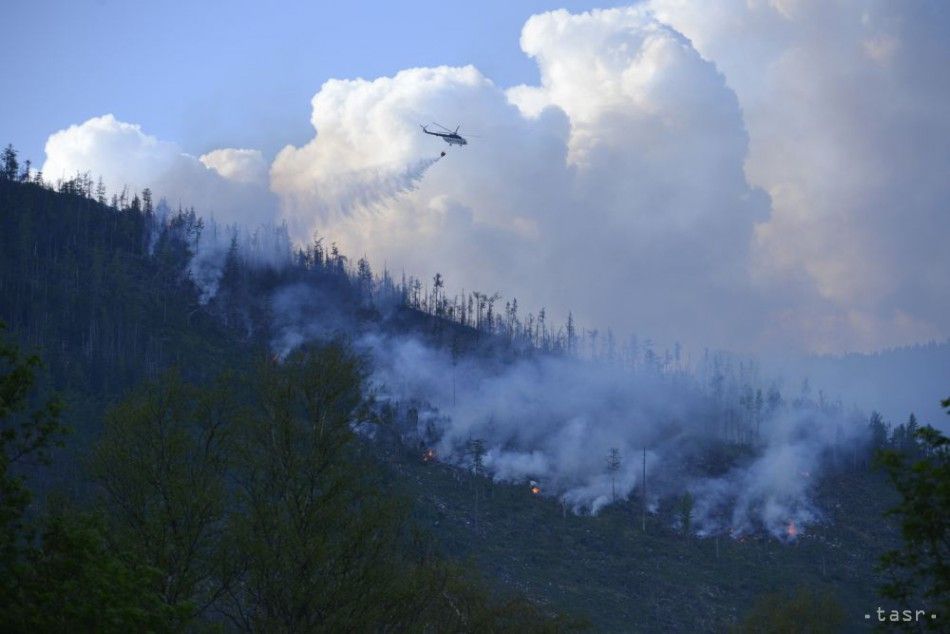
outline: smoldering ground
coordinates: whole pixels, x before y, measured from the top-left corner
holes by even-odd
[[[802,397],[748,406],[743,394],[760,388],[727,381],[721,389],[711,388],[698,368],[663,368],[539,353],[503,363],[472,356],[459,357],[410,337],[386,337],[371,333],[363,336],[357,344],[372,360],[374,382],[379,398],[421,404],[408,435],[432,443],[440,459],[463,468],[471,468],[470,442],[478,438],[485,444],[484,467],[494,480],[509,482],[541,481],[545,494],[556,496],[576,513],[597,513],[608,504],[640,495],[645,462],[647,504],[690,493],[696,501],[692,525],[698,534],[727,533],[737,536],[761,530],[785,539],[792,524],[800,531],[824,517],[812,498],[813,488],[835,455],[864,445],[865,427],[860,416],[844,414],[841,408]],[[710,464],[710,456],[722,445],[747,447],[740,459]],[[620,456],[620,466],[613,474],[605,467],[608,454],[614,448]]]

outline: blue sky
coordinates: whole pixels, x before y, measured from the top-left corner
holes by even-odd
[[[219,146],[259,148],[269,157],[286,143],[302,143],[311,136],[309,100],[327,78],[376,78],[408,67],[473,64],[500,86],[537,81],[537,66],[519,50],[519,33],[530,14],[564,6],[573,11],[614,4],[609,2],[545,1],[440,2],[431,0],[404,2],[282,2],[278,8],[267,2],[125,2],[80,0],[9,3],[5,10],[4,45],[11,61],[4,73],[8,84],[0,104],[0,140],[12,143],[39,164],[48,134],[94,116],[111,113],[121,120],[134,121],[157,137],[178,142],[185,150],[197,154]]]

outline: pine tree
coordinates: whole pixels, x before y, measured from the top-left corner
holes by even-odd
[[[872,452],[885,448],[888,442],[888,426],[884,421],[882,416],[879,412],[875,411],[869,416],[868,427],[870,435],[870,447]]]
[[[358,260],[357,271],[357,283],[361,298],[366,302],[372,301],[373,285],[373,274],[368,260],[363,256]]]
[[[616,476],[621,467],[622,461],[619,449],[613,446],[608,452],[606,460],[606,468],[611,481],[611,500],[616,502]]]
[[[576,350],[576,328],[572,312],[569,312],[566,329],[567,343],[567,352],[570,354],[574,354]]]
[[[691,531],[694,504],[695,500],[690,492],[686,491],[679,499],[677,507],[677,511],[680,527],[684,535],[689,535]]]
[[[474,505],[474,521],[475,531],[478,532],[479,512],[479,494],[480,492],[479,479],[483,472],[484,460],[484,456],[486,452],[485,441],[479,438],[469,440],[468,447],[472,462]]]
[[[8,144],[3,153],[2,170],[0,172],[0,176],[8,180],[17,180],[19,171],[19,165],[17,159],[17,153],[12,144]]]
[[[107,193],[105,184],[101,176],[98,179],[96,189],[96,200],[100,205],[105,205],[107,201],[106,194]]]
[[[149,188],[145,188],[142,193],[142,201],[143,205],[142,209],[145,214],[149,216],[154,212],[153,203],[153,199],[151,190]]]

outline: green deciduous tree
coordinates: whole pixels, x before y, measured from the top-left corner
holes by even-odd
[[[25,549],[30,545],[31,535],[24,516],[32,498],[17,468],[27,462],[48,462],[50,448],[60,440],[63,429],[59,421],[61,403],[55,398],[49,398],[37,403],[33,397],[36,385],[36,373],[41,364],[37,355],[23,356],[17,346],[0,338],[0,595],[11,591],[8,585],[13,577],[13,570],[21,561]],[[4,334],[5,326],[0,321],[0,337]]]
[[[36,356],[23,357],[15,345],[0,340],[0,632],[74,631],[123,632],[136,630],[167,631],[172,620],[157,595],[148,589],[156,571],[139,566],[127,566],[106,543],[102,523],[94,516],[61,512],[49,518],[27,517],[27,511],[32,497],[23,477],[14,473],[14,468],[26,461],[48,462],[50,448],[57,442],[63,431],[59,421],[60,403],[56,398],[40,398],[36,393],[36,372],[41,363]]]
[[[885,554],[881,561],[882,567],[891,577],[881,590],[885,597],[895,599],[905,606],[918,599],[928,602],[929,607],[944,615],[950,614],[950,439],[931,426],[915,427],[912,437],[916,458],[906,452],[906,446],[881,452],[877,459],[890,476],[901,497],[901,502],[888,512],[899,519],[903,541],[902,546]],[[950,398],[942,402],[944,407],[950,408]]]
[[[101,517],[74,513],[55,515],[47,521],[41,536],[42,547],[29,550],[24,568],[17,578],[19,588],[15,603],[5,613],[8,620],[2,626],[5,631],[42,632],[123,632],[136,631],[169,632],[175,630],[185,616],[164,604],[160,595],[152,590],[159,577],[159,571],[140,565],[129,565],[126,560],[118,556],[106,538],[107,529]]]
[[[352,427],[365,417],[363,390],[362,361],[338,343],[295,352],[280,366],[265,366],[257,382],[260,398],[242,422],[236,452],[237,501],[229,532],[230,552],[238,554],[243,572],[237,582],[230,585],[225,611],[235,625],[254,631],[284,632],[331,631],[370,631],[400,620],[400,595],[410,589],[400,584],[400,567],[395,548],[400,528],[396,501],[387,497],[361,452]]]
[[[203,611],[219,596],[230,575],[219,557],[220,536],[225,524],[227,454],[236,406],[223,382],[202,390],[185,383],[174,369],[108,412],[104,431],[89,467],[94,478],[104,488],[115,548],[132,556],[133,560],[162,572],[156,591],[167,605],[188,618]]]

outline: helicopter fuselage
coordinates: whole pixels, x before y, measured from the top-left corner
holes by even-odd
[[[424,126],[422,126],[423,131],[427,134],[440,137],[446,142],[451,145],[457,145],[462,146],[467,145],[467,140],[463,137],[456,133],[443,133],[430,131]]]

